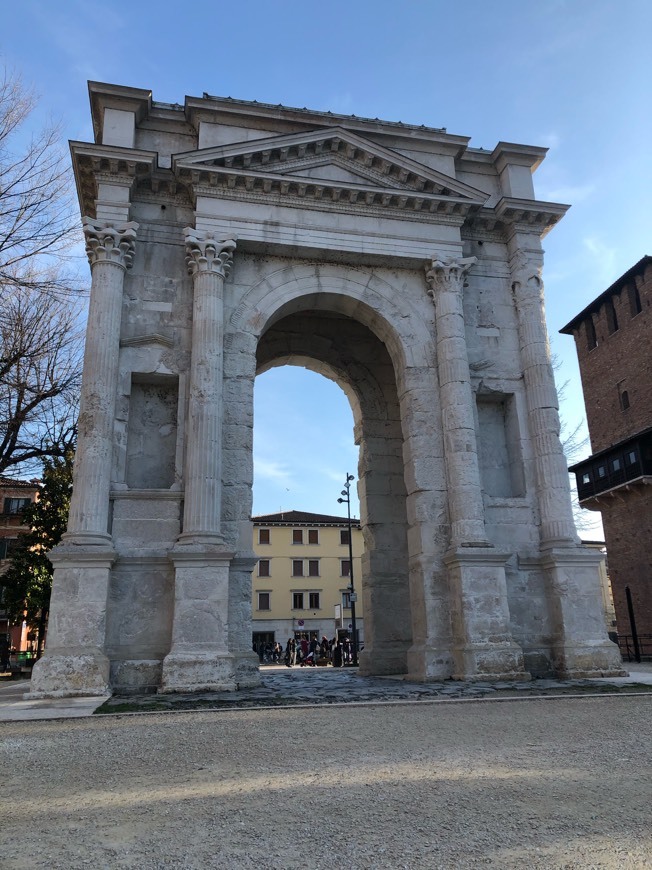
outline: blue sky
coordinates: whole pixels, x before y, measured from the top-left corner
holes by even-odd
[[[240,0],[239,4],[199,0],[191,4],[112,1],[109,5],[85,0],[26,0],[1,9],[0,50],[5,64],[18,70],[40,95],[39,115],[60,118],[66,139],[92,139],[86,81],[92,79],[152,89],[154,99],[182,103],[185,95],[215,94],[429,125],[472,137],[471,146],[491,148],[500,140],[548,146],[549,155],[534,177],[538,197],[572,204],[572,210],[545,240],[547,316],[552,345],[561,362],[560,380],[570,380],[562,414],[571,428],[585,416],[573,340],[556,331],[643,255],[651,252],[650,231],[652,114],[650,110],[652,4],[647,0],[465,0],[404,0],[401,4],[384,0],[332,0],[328,3]],[[293,509],[338,512],[337,500],[346,471],[355,471],[357,458],[348,403],[337,386],[312,373],[283,367],[260,376],[256,393],[256,458],[255,513]]]

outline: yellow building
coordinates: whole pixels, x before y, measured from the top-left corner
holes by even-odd
[[[253,517],[253,545],[258,561],[252,575],[253,644],[256,649],[262,644],[279,642],[284,647],[289,637],[319,638],[352,635],[348,518],[295,511]],[[361,590],[361,560],[363,541],[359,521],[352,519],[353,575],[358,645],[364,642],[364,623]]]

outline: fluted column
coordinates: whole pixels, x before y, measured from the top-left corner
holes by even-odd
[[[110,663],[105,651],[107,605],[111,568],[116,556],[108,530],[108,519],[115,409],[119,364],[119,344],[124,276],[133,261],[137,224],[132,222],[102,221],[84,217],[83,224],[92,278],[78,426],[78,439],[68,529],[61,543],[47,554],[54,567],[46,652],[33,669],[30,698],[84,695],[102,695],[110,692]]]
[[[463,311],[463,288],[466,274],[477,261],[475,257],[445,261],[434,258],[426,275],[430,294],[435,305],[437,354],[451,525],[451,543],[453,547],[468,545],[487,546],[484,521],[484,514],[474,417],[474,398],[470,376]]]
[[[463,309],[463,290],[465,276],[477,260],[473,257],[443,261],[435,258],[426,274],[430,294],[435,304],[436,340],[452,545],[444,558],[448,573],[453,641],[453,678],[468,680],[527,679],[522,652],[511,636],[505,567],[509,554],[497,551],[487,540],[484,519],[484,507],[475,428],[474,399],[469,367]]]
[[[138,224],[133,222],[111,222],[94,220],[86,217],[83,222],[87,253],[92,272],[92,276],[78,427],[78,438],[74,474],[74,482],[66,540],[71,543],[106,544],[110,539],[108,532],[108,518],[114,419],[119,363],[119,343],[123,289],[125,273],[132,263]]]
[[[188,270],[193,277],[193,314],[191,364],[186,449],[184,529],[180,540],[184,542],[218,544],[222,542],[220,530],[221,493],[223,345],[223,282],[231,270],[235,240],[218,240],[188,227],[185,231]]]
[[[578,540],[572,514],[567,463],[561,444],[557,394],[551,362],[545,315],[543,282],[541,278],[542,252],[512,248],[510,263],[514,300],[517,313],[521,360],[524,376],[530,433],[534,451],[534,461],[541,526],[541,544],[576,544]]]

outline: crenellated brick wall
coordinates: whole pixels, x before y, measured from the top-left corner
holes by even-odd
[[[560,332],[574,335],[579,362],[592,450],[597,453],[652,427],[652,257],[645,256]],[[652,487],[640,484],[634,486],[624,485],[599,501],[604,527],[609,567],[619,634],[631,634],[625,589],[630,587],[638,633],[652,635],[652,491]]]

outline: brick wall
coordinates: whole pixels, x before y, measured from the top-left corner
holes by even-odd
[[[599,452],[652,426],[652,266],[647,256],[597,301],[591,315],[572,325],[582,380],[592,452]],[[638,634],[652,634],[652,518],[652,487],[639,487],[622,488],[610,499],[601,499],[601,508],[609,569],[619,634],[631,634],[625,589],[630,586]],[[637,313],[633,288],[637,288],[641,311]]]
[[[624,499],[612,498],[602,510],[609,571],[616,613],[619,634],[631,634],[625,591],[625,587],[629,584],[639,634],[652,634],[652,550],[648,544],[652,539],[652,494],[647,486],[642,494],[626,493]]]
[[[589,350],[587,338],[587,319],[583,320],[574,331],[583,387],[592,452],[598,452],[652,425],[652,288],[652,265],[648,265],[637,278],[638,289],[642,311],[633,317],[631,290],[636,278],[632,278],[611,297],[619,328],[610,333],[608,304],[602,304],[592,318],[598,345]],[[622,392],[626,390],[630,407],[623,409]]]

